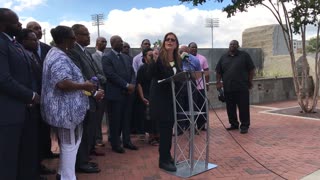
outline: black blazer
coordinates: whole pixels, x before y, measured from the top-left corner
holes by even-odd
[[[31,89],[31,82],[32,82],[29,62],[26,57],[26,51],[25,53],[22,47],[19,51],[17,48],[1,31],[0,34],[0,117],[0,125],[17,124],[23,123],[25,119],[26,104],[28,104],[32,102],[33,91]]]
[[[127,89],[126,85],[129,84],[135,84],[135,74],[132,66],[132,62],[130,59],[130,57],[124,54],[120,54],[120,55],[123,60],[119,59],[117,55],[112,51],[108,51],[110,52],[105,53],[102,58],[102,63],[103,71],[107,79],[107,81],[105,89],[106,91],[105,95],[106,99],[111,100],[120,100],[123,96],[127,96]]]
[[[85,80],[89,80],[94,76],[98,77],[100,81],[101,75],[102,77],[104,76],[100,74],[97,66],[93,59],[92,60],[91,54],[86,55],[84,51],[82,50],[78,44],[76,44],[75,47],[68,52],[68,55],[81,71],[83,76]],[[89,99],[90,107],[90,111],[95,111],[97,106],[96,101],[93,97],[90,96]]]

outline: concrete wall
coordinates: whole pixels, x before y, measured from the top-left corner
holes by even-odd
[[[255,79],[253,82],[253,87],[251,91],[250,92],[250,104],[256,104],[272,102],[278,101],[291,100],[296,99],[296,97],[292,78],[287,77],[289,78],[265,79]],[[215,83],[211,83],[210,86],[208,94],[209,101],[213,108],[216,108],[225,107],[225,103],[223,103],[218,100],[218,93],[215,87]]]
[[[227,52],[228,49],[226,48],[213,48],[215,49],[209,48],[205,48],[201,49],[198,49],[198,53],[206,57],[208,61],[210,71],[212,71],[210,74],[210,80],[211,82],[215,81],[215,75],[214,71],[217,64],[220,58],[223,54]],[[244,48],[240,50],[243,50],[249,53],[257,69],[262,69],[264,61],[263,54],[262,50],[259,48]],[[142,51],[141,50],[140,48],[139,48],[131,48],[131,54],[133,57]],[[91,47],[87,47],[88,51],[92,53],[96,50],[95,49]],[[109,48],[105,50],[107,51],[106,52],[110,50],[110,48]]]

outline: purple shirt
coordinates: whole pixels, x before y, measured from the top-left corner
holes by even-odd
[[[198,59],[200,63],[201,68],[202,72],[204,69],[208,69],[209,68],[207,59],[203,55],[197,54],[196,56]],[[204,84],[205,82],[206,84],[205,79],[202,81],[202,78],[198,79],[198,84],[197,82],[198,86],[197,84],[197,89],[204,89],[203,82],[204,80]]]

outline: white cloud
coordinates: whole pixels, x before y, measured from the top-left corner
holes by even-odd
[[[164,35],[168,32],[172,32],[176,33],[181,44],[187,44],[193,41],[197,43],[200,48],[211,48],[211,29],[205,27],[205,19],[209,17],[219,18],[220,27],[213,29],[214,48],[220,48],[227,47],[230,40],[235,39],[239,40],[240,44],[242,41],[242,32],[247,28],[264,25],[277,23],[275,19],[267,9],[262,7],[249,8],[248,12],[240,13],[233,17],[227,19],[227,14],[219,10],[211,10],[211,11],[195,9],[190,9],[182,5],[174,6],[159,8],[132,9],[128,11],[117,10],[113,10],[107,15],[105,15],[104,25],[100,26],[100,35],[109,39],[111,35],[119,35],[133,47],[140,47],[140,44],[143,39],[148,38],[151,42],[155,42],[158,39],[162,40]],[[84,24],[88,28],[91,35],[91,46],[95,46],[95,40],[97,36],[97,27],[92,25],[92,21],[84,21],[78,22],[70,20],[64,20],[59,24],[70,26],[76,23]],[[57,25],[53,25],[45,22],[40,22],[43,28],[47,29],[46,39],[48,44],[51,40],[50,29]],[[24,26],[30,19],[36,20],[32,18],[28,18],[23,21]]]
[[[13,11],[18,11],[18,12],[28,8],[33,8],[37,6],[45,3],[47,1],[45,0],[0,0],[0,5],[6,8],[9,8],[15,10]]]

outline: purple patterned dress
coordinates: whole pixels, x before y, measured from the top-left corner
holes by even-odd
[[[73,129],[77,127],[84,119],[87,111],[89,107],[89,101],[87,96],[81,90],[67,91],[63,91],[57,88],[56,84],[61,81],[65,80],[69,80],[80,83],[84,82],[82,74],[80,70],[64,52],[54,46],[48,53],[45,59],[43,67],[42,89],[41,96],[41,112],[44,119],[48,124],[54,127],[65,129]]]

